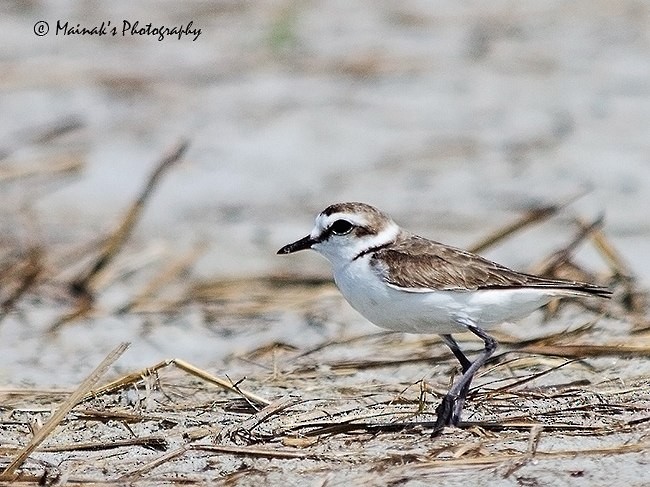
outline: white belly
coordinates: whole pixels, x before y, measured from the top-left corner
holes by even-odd
[[[478,326],[485,329],[506,321],[520,319],[551,300],[554,294],[540,289],[503,289],[499,290],[408,292],[387,286],[363,259],[359,259],[342,268],[335,269],[334,274],[335,281],[341,292],[352,307],[377,326],[392,330],[414,333],[426,333],[449,334],[466,331],[463,321],[470,320]]]

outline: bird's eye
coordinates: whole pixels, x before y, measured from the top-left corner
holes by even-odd
[[[351,222],[341,219],[334,222],[330,227],[332,232],[337,235],[343,235],[348,233],[352,230],[353,226]]]

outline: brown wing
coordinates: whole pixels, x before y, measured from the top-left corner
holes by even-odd
[[[388,284],[404,288],[412,288],[446,290],[471,290],[497,288],[511,288],[530,287],[541,288],[548,287],[579,291],[584,293],[605,296],[611,294],[606,288],[585,283],[571,281],[548,279],[515,271],[467,251],[450,247],[416,236],[407,236],[399,239],[395,244],[374,253],[370,262]]]

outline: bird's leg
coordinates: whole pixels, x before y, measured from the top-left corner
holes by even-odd
[[[441,337],[445,343],[450,349],[454,355],[460,363],[462,368],[462,371],[464,374],[471,365],[471,362],[464,354],[460,349],[457,343],[451,335],[447,334],[445,335],[441,335]]]
[[[469,330],[483,340],[485,347],[482,355],[477,358],[473,365],[480,361],[460,391],[456,401],[451,421],[454,426],[457,426],[460,420],[461,415],[474,374],[483,366],[494,352],[497,346],[497,341],[478,327],[473,325],[468,327]],[[464,374],[468,371],[464,370]],[[463,381],[464,377],[460,380]]]
[[[468,370],[472,363],[465,355],[460,348],[455,340],[451,335],[447,334],[448,335],[441,335],[441,337],[445,343],[450,349],[459,362],[461,366],[463,374]],[[455,416],[459,416],[463,408],[469,389],[471,381],[465,385],[464,389],[460,391],[459,395],[454,404],[446,404],[443,408],[453,407],[452,419]]]
[[[443,335],[443,339],[450,348],[461,364],[463,368],[463,375],[459,381],[454,385],[444,397],[437,409],[437,419],[434,427],[433,436],[437,435],[446,426],[450,425],[457,426],[459,422],[464,403],[473,377],[495,351],[497,343],[493,338],[472,322],[464,319],[462,323],[470,331],[482,339],[485,346],[483,351],[480,356],[476,358],[474,362],[469,362],[451,336],[447,335]]]

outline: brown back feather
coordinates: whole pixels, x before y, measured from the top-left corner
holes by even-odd
[[[405,288],[411,287],[444,290],[470,290],[504,288],[558,288],[577,291],[605,297],[611,294],[609,290],[600,286],[574,281],[545,278],[515,271],[470,252],[451,247],[417,236],[404,233],[398,237],[396,242],[388,248],[380,249],[372,255],[371,264],[382,276],[386,283]]]

